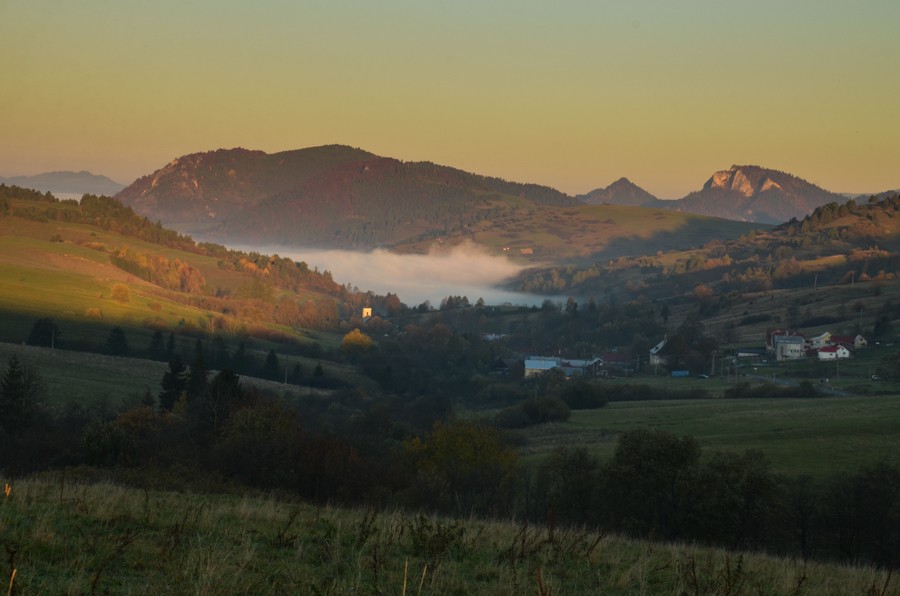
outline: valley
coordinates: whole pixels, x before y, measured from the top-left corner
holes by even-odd
[[[863,502],[848,505],[841,495],[857,490],[890,504],[897,472],[897,331],[900,318],[897,197],[824,205],[805,217],[768,227],[632,206],[538,206],[533,202],[468,227],[458,246],[450,236],[358,253],[276,251],[277,246],[230,248],[170,230],[106,196],[63,201],[17,187],[0,186],[0,455],[14,491],[5,528],[41,511],[46,494],[40,483],[58,473],[82,495],[101,482],[193,492],[227,504],[248,491],[269,494],[278,502],[337,506],[334,520],[369,510],[395,514],[422,538],[420,563],[464,569],[500,542],[549,532],[521,564],[539,564],[557,590],[597,585],[570,565],[554,566],[554,549],[589,548],[569,528],[591,528],[591,543],[612,554],[652,547],[636,540],[688,541],[702,547],[808,555],[824,564],[856,561],[883,567],[894,564],[892,513]],[[868,345],[845,360],[785,359],[763,350],[774,328],[800,331],[808,344],[818,337],[865,337]],[[55,586],[59,574],[36,554],[40,546],[21,532],[3,534],[18,551],[23,586]],[[677,561],[711,561],[702,578],[677,573],[653,579],[665,588],[711,582],[732,555],[705,549],[675,554]],[[85,572],[72,585],[128,585],[129,579],[98,560],[69,560]],[[306,513],[274,514],[281,529],[259,530],[292,544],[318,527]],[[124,561],[138,537],[115,531],[102,540],[110,561]],[[392,546],[364,537],[346,557],[369,564]],[[522,527],[498,527],[490,546],[480,543],[478,526],[499,515]],[[776,574],[760,561],[751,573],[760,585],[785,585],[798,579]],[[264,541],[243,551],[260,565],[282,559]],[[382,586],[378,574],[350,580],[338,564],[330,570],[342,585]],[[477,572],[534,584],[517,565],[507,572],[490,565]],[[177,531],[134,518],[143,535]],[[122,516],[133,498],[125,487],[115,508]],[[218,520],[190,531],[216,538]],[[469,580],[434,577],[433,586],[453,586]],[[624,593],[636,589],[635,578],[619,576]],[[591,568],[611,563],[585,550]],[[840,538],[848,531],[861,532],[851,548]],[[864,568],[851,583],[876,582]],[[200,556],[181,542],[167,550]],[[535,357],[554,362],[534,375]],[[76,522],[69,518],[46,519],[54,527]],[[812,513],[798,518],[799,501]],[[394,280],[413,279],[408,291]]]

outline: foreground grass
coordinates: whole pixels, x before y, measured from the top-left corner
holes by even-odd
[[[556,529],[482,520],[454,521],[400,512],[386,513],[312,506],[264,497],[206,495],[131,489],[101,483],[81,484],[61,473],[12,483],[8,497],[0,496],[0,540],[7,554],[0,563],[0,581],[11,582],[16,593],[183,593],[206,594],[285,593],[438,594],[587,594],[894,594],[890,574],[880,570],[795,561],[756,554],[731,553],[676,544],[658,544],[628,540],[583,529]]]
[[[569,422],[549,424],[527,430],[525,442],[521,449],[527,460],[538,460],[556,447],[563,445],[582,445],[604,459],[611,457],[620,432],[642,428],[694,436],[705,450],[758,450],[768,456],[775,471],[795,476],[806,474],[817,477],[824,477],[834,472],[852,472],[881,460],[894,465],[900,464],[900,455],[896,448],[900,440],[900,400],[895,396],[852,396],[804,399],[713,399],[635,402],[614,402],[601,409],[588,411],[573,411]]]

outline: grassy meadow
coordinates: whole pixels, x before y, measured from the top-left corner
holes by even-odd
[[[580,528],[554,528],[477,519],[451,520],[398,511],[349,510],[284,501],[265,495],[210,495],[121,488],[98,479],[82,485],[72,474],[54,473],[10,483],[7,496],[0,495],[0,539],[7,553],[0,562],[0,577],[13,594],[250,594],[550,594],[791,594],[796,595],[897,594],[896,580],[883,570],[809,562],[675,544],[635,541]]]
[[[630,402],[614,402],[599,410],[573,411],[569,422],[547,424],[524,431],[524,444],[520,448],[527,461],[537,461],[557,446],[582,444],[605,460],[613,454],[619,432],[641,428],[694,436],[705,450],[759,450],[770,459],[775,471],[793,476],[806,475],[822,478],[836,471],[850,472],[882,460],[895,465],[900,464],[897,446],[900,442],[900,400],[895,396],[850,396],[846,397],[757,399],[719,399]]]
[[[115,412],[127,409],[139,403],[147,390],[154,396],[160,392],[162,378],[167,369],[167,363],[144,359],[123,357],[5,343],[0,343],[0,370],[4,370],[10,357],[15,354],[26,367],[35,367],[46,388],[44,404],[51,412],[58,412],[72,404],[88,409],[99,409]],[[291,356],[280,358],[280,365],[290,370],[298,363],[308,376],[317,364],[322,365],[325,376],[339,379],[353,384],[359,376],[353,367],[331,362],[319,362],[313,359]],[[319,391],[311,389],[243,375],[241,382],[244,387],[256,387],[289,399]],[[182,349],[188,358],[194,347],[193,342],[184,342]],[[259,352],[255,357],[261,362],[265,355]]]

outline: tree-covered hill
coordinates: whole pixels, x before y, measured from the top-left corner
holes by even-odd
[[[49,194],[0,184],[0,279],[0,309],[4,314],[4,331],[16,327],[17,336],[4,339],[22,342],[24,329],[35,318],[48,316],[73,321],[86,328],[123,325],[129,328],[201,333],[222,330],[235,337],[251,335],[300,342],[310,329],[339,331],[340,322],[355,316],[364,302],[377,308],[385,298],[357,293],[335,281],[329,271],[277,256],[228,250],[224,246],[197,242],[134,213],[114,198],[86,194],[80,201],[61,201]]]
[[[707,296],[725,295],[731,292],[754,292],[780,288],[819,287],[844,283],[893,280],[900,275],[900,194],[879,200],[876,196],[866,202],[851,201],[823,205],[801,220],[793,219],[771,230],[756,229],[732,240],[712,240],[689,250],[652,253],[634,257],[600,261],[584,267],[557,267],[531,270],[521,276],[517,286],[519,290],[579,296],[616,295],[619,301],[665,299],[698,293]]]

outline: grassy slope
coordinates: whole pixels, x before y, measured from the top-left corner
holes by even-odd
[[[851,594],[896,593],[886,572],[700,548],[634,541],[583,530],[542,528],[479,520],[450,521],[407,514],[321,508],[260,497],[187,494],[122,488],[105,484],[77,484],[62,474],[12,483],[10,495],[0,498],[0,539],[9,554],[0,565],[0,580],[8,582],[14,568],[13,588],[22,593],[160,593],[231,594],[265,593],[456,594],[687,594]]]
[[[211,289],[237,294],[253,283],[248,275],[220,268],[217,258],[175,250],[84,225],[59,222],[37,222],[16,217],[1,217],[0,222],[0,314],[0,339],[24,340],[34,319],[49,316],[58,322],[67,321],[65,341],[96,339],[97,331],[117,325],[140,332],[150,327],[177,331],[186,322],[202,329],[210,321],[210,312],[183,303],[186,296],[148,283],[112,265],[107,252],[83,246],[78,243],[93,243],[110,251],[124,246],[138,253],[160,254],[171,260],[186,261],[201,272]],[[120,283],[127,284],[131,297],[126,303],[111,299],[112,287]],[[311,292],[299,292],[290,296],[301,302],[309,298],[333,300]],[[271,327],[305,341],[307,336],[272,324]],[[53,235],[61,237],[64,242],[50,242]],[[273,294],[276,298],[281,292],[274,290]]]

